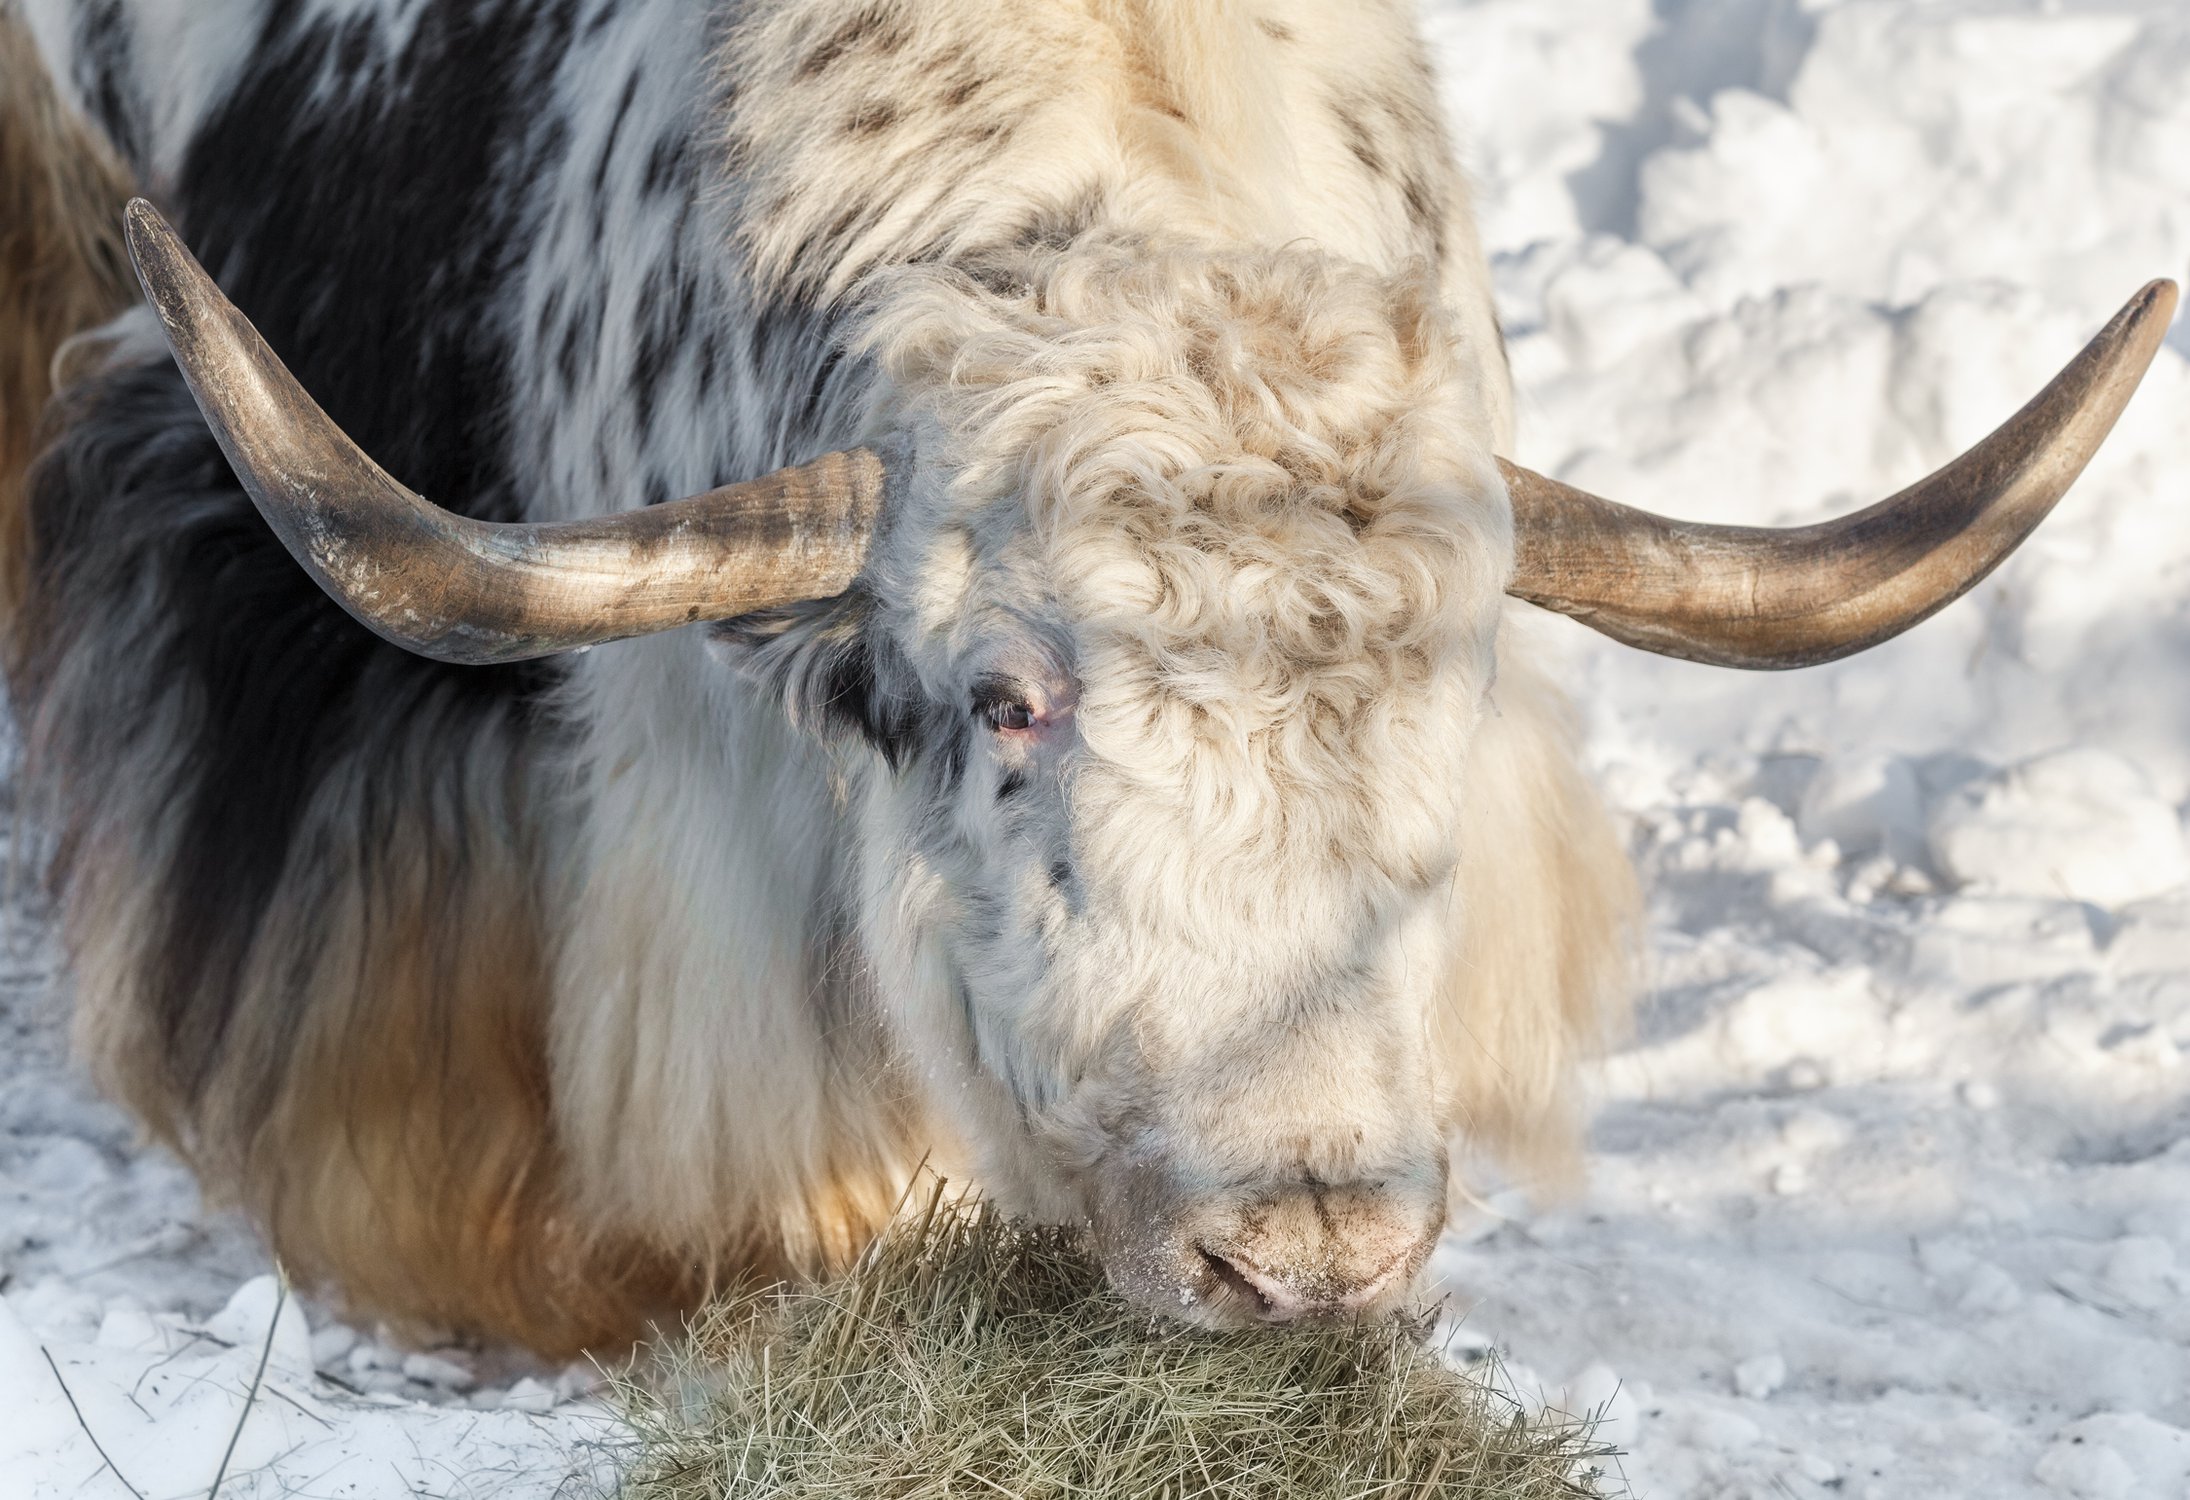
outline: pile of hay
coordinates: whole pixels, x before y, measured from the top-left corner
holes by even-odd
[[[1423,1346],[1427,1318],[1298,1331],[1210,1334],[1165,1325],[1123,1303],[1068,1234],[1012,1224],[982,1206],[945,1203],[939,1183],[924,1210],[907,1216],[839,1282],[761,1289],[727,1299],[654,1377],[620,1386],[641,1442],[621,1492],[629,1500],[908,1500],[1005,1495],[1022,1500],[1185,1500],[1464,1497],[1531,1500],[1595,1495],[1600,1448],[1581,1425],[1534,1421]]]

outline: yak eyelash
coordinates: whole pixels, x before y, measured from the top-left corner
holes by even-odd
[[[1033,726],[1035,714],[1027,693],[1020,685],[1007,678],[981,678],[972,687],[973,710],[995,730],[1010,732],[1023,731]]]

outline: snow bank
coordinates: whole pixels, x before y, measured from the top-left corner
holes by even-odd
[[[1912,635],[1840,666],[1761,679],[1636,656],[1563,626],[1544,629],[1587,709],[1604,786],[1631,823],[1652,892],[1651,987],[1632,1043],[1601,1068],[1591,1187],[1579,1201],[1530,1210],[1517,1192],[1453,1235],[1439,1263],[1474,1340],[1500,1346],[1537,1399],[1576,1410],[1611,1402],[1642,1495],[2151,1495],[2183,1493],[2190,1409],[2190,856],[2181,815],[2190,779],[2190,339],[2181,326],[2113,440],[2045,528],[1991,581]],[[1706,520],[1807,522],[1899,488],[2008,416],[2145,279],[2190,271],[2190,11],[2173,0],[1492,0],[1433,13],[1453,113],[1472,134],[1523,408],[1522,460],[1627,501]]]
[[[2190,880],[2190,850],[2178,811],[2155,795],[2137,767],[2096,748],[2064,750],[1964,785],[1932,813],[1927,838],[1934,863],[1953,883],[1982,891],[2060,897],[2110,908],[2179,890]]]
[[[1451,110],[1473,139],[1523,410],[1521,460],[1578,483],[1699,520],[1810,521],[1888,492],[1950,457],[2011,413],[2147,278],[2190,272],[2190,11],[2172,0],[2125,0],[2065,7],[2028,0],[1853,0],[1837,5],[1778,0],[1493,0],[1434,12]],[[2171,802],[2190,791],[2190,480],[2190,362],[2169,351],[2086,478],[2011,566],[1922,630],[1852,663],[1760,682],[1580,643],[1574,655],[1608,758],[1631,759],[1646,747],[1684,760],[1713,748],[1925,751],[1963,745],[2004,764],[2075,743],[2100,743],[2139,765]]]

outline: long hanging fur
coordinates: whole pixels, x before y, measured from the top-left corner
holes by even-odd
[[[129,175],[107,144],[60,103],[27,29],[12,5],[0,0],[0,635],[22,600],[26,565],[22,487],[41,413],[52,393],[54,362],[71,336],[104,322],[130,303],[136,293],[121,241],[120,209],[132,190]]]
[[[392,649],[354,624],[297,571],[236,483],[143,309],[127,313],[121,249],[91,232],[127,194],[125,173],[54,89],[11,11],[0,116],[31,169],[7,180],[35,208],[42,282],[9,282],[8,355],[31,344],[38,405],[54,348],[95,327],[26,469],[0,497],[17,583],[5,623],[11,697],[27,744],[21,784],[73,959],[77,1047],[102,1084],[190,1163],[210,1198],[245,1208],[298,1281],[413,1332],[484,1335],[560,1357],[626,1342],[695,1301],[712,1275],[779,1268],[766,1242],[737,1259],[581,1214],[552,1116],[548,1031],[560,876],[569,856],[554,669],[455,670]],[[461,201],[465,233],[416,234],[413,259],[376,258],[392,285],[442,288],[377,337],[368,358],[337,338],[308,378],[404,472],[491,515],[511,505],[476,381],[492,367],[493,241]],[[298,159],[239,109],[207,150],[236,192],[221,217],[184,183],[201,247],[267,233],[243,151],[270,150],[274,169]],[[296,273],[327,253],[309,238],[251,261],[243,293],[287,347],[324,317]],[[430,103],[388,113],[366,100],[348,134],[362,154],[427,151],[465,180]],[[448,13],[444,79],[459,98],[500,107]],[[431,334],[460,347],[425,400],[402,364]],[[306,30],[295,70],[268,69],[254,109],[289,111],[291,73],[308,72],[321,32]],[[295,234],[353,235],[352,219],[309,213],[286,221]],[[112,298],[86,273],[57,301],[55,268],[111,265]],[[91,70],[126,66],[128,47],[110,39]],[[523,90],[525,58],[512,57],[504,84]],[[133,99],[125,80],[97,97]]]
[[[75,962],[77,1041],[102,1082],[191,1163],[211,1197],[246,1207],[295,1275],[412,1329],[455,1329],[511,1339],[555,1355],[613,1343],[690,1300],[697,1286],[674,1259],[588,1231],[569,1214],[549,1110],[544,1011],[550,958],[541,893],[543,798],[532,769],[547,724],[527,677],[450,671],[386,647],[303,584],[231,475],[170,363],[120,364],[70,389],[60,436],[33,468],[29,510],[31,579],[14,682],[28,741],[25,793],[54,843],[49,865]]]
[[[1454,908],[1463,942],[1433,1016],[1436,1046],[1445,1061],[1448,1126],[1544,1189],[1570,1189],[1578,1179],[1584,1115],[1576,1070],[1626,1027],[1638,956],[1640,901],[1634,873],[1596,789],[1581,771],[1574,714],[1508,619],[1491,714],[1478,728],[1470,753],[1470,783]]]

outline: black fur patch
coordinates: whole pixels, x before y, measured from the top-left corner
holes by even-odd
[[[697,175],[693,165],[690,139],[682,134],[670,134],[657,139],[649,150],[642,179],[642,192],[651,198],[678,190],[687,201],[698,186]]]
[[[522,185],[540,180],[564,145],[563,131],[538,107],[575,29],[575,0],[427,5],[401,49],[344,47],[341,28],[301,19],[295,0],[275,0],[243,80],[192,139],[171,198],[178,230],[328,413],[391,473],[438,502],[495,520],[516,517],[501,428],[510,393],[511,335],[502,318],[531,229]],[[599,308],[573,307],[560,360],[567,377],[587,356],[585,332],[598,330]]]
[[[936,746],[936,779],[940,790],[946,797],[955,795],[962,784],[970,757],[969,727],[962,715],[945,716],[939,713],[935,717],[935,732],[929,738]]]
[[[390,840],[395,812],[435,798],[451,843],[433,856],[461,865],[465,776],[478,774],[478,736],[499,724],[507,747],[530,734],[552,667],[448,668],[390,647],[347,618],[292,561],[239,489],[172,365],[115,373],[74,396],[73,420],[39,467],[32,496],[32,657],[17,686],[26,710],[73,763],[52,767],[63,834],[97,820],[105,803],[160,811],[174,834],[168,866],[148,873],[161,895],[155,955],[142,978],[183,1094],[193,1096],[215,1066],[247,963],[308,808],[336,796],[356,799],[338,826],[358,847],[329,850],[314,868],[371,862]],[[564,147],[565,128],[538,108],[575,27],[578,0],[483,0],[426,6],[399,50],[364,16],[339,25],[307,18],[297,0],[273,0],[241,80],[193,137],[165,200],[186,240],[332,417],[405,482],[451,507],[498,520],[518,515],[504,438],[513,339],[503,320],[529,231],[521,185],[541,178]],[[160,701],[177,710],[184,742],[153,758],[171,781],[155,789],[100,785],[133,764],[122,744]],[[102,0],[83,14],[86,66],[126,79],[126,44],[97,30],[113,6]],[[571,307],[566,365],[583,360],[582,333],[598,307]]]
[[[72,40],[75,82],[86,107],[125,161],[143,170],[145,143],[135,73],[135,37],[129,22],[127,0],[85,0],[76,7]]]
[[[1386,162],[1358,107],[1342,99],[1333,105],[1333,110],[1350,151],[1372,178],[1382,179],[1388,170]]]
[[[964,105],[980,92],[987,87],[991,80],[985,75],[973,70],[969,67],[955,76],[939,98],[945,110],[954,109]]]
[[[606,196],[610,172],[618,142],[637,96],[642,79],[641,73],[635,70],[627,78],[608,132],[596,160],[591,189],[596,201]]]
[[[910,40],[910,32],[904,19],[892,5],[878,1],[862,8],[816,46],[798,65],[795,75],[802,79],[816,78],[852,52],[864,48],[888,55],[899,50]]]
[[[19,708],[36,729],[40,763],[33,768],[67,843],[109,815],[170,824],[172,853],[165,866],[141,872],[159,891],[158,928],[142,982],[181,1093],[193,1099],[215,1065],[261,924],[283,874],[307,806],[336,789],[356,810],[338,822],[356,845],[315,854],[315,864],[372,866],[388,848],[396,809],[461,808],[469,751],[497,725],[514,744],[531,732],[550,671],[539,664],[483,669],[439,665],[386,644],[344,615],[294,563],[239,488],[173,366],[165,362],[114,373],[72,393],[72,419],[33,473],[31,658],[16,678]],[[179,724],[181,744],[139,743],[140,726]],[[434,856],[460,868],[461,834]],[[159,766],[159,786],[116,781]],[[461,830],[462,811],[436,824]]]
[[[893,127],[902,118],[902,111],[898,105],[886,98],[864,102],[844,121],[843,132],[846,136],[857,137],[879,134]]]
[[[925,748],[940,744],[947,755],[950,741],[936,732],[938,717],[919,690],[915,678],[886,635],[874,625],[872,601],[856,588],[836,598],[750,615],[712,627],[711,637],[742,673],[777,694],[794,723],[825,736],[855,735],[875,748],[893,770],[905,770]]]
[[[1442,207],[1430,187],[1420,176],[1410,173],[1402,180],[1402,194],[1410,222],[1433,246],[1433,259],[1443,259],[1443,218]]]
[[[797,405],[783,404],[774,452],[756,456],[758,463],[769,466],[810,456],[825,443],[830,413],[846,409],[856,384],[870,377],[864,362],[845,359],[834,315],[787,288],[764,301],[744,330],[752,384],[756,389],[805,393]]]

